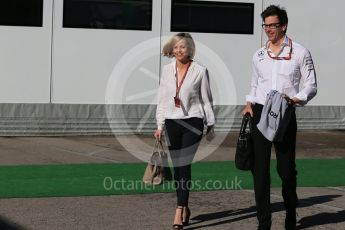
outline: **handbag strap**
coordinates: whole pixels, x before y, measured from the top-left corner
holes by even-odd
[[[152,155],[154,152],[158,152],[159,156],[162,157],[162,154],[164,151],[163,145],[161,140],[156,139],[155,142],[154,147],[152,151]]]
[[[248,124],[249,126],[249,132],[253,131],[252,130],[252,126],[251,117],[249,113],[246,113],[243,117],[241,126],[240,133],[245,133],[247,126]]]
[[[249,129],[250,134],[252,131],[252,118],[248,112],[247,114],[248,123]]]

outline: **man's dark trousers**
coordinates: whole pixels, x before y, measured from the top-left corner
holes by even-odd
[[[295,162],[295,158],[296,136],[297,128],[295,111],[293,111],[282,141],[280,142],[272,142],[266,139],[257,128],[256,125],[259,123],[263,105],[255,104],[253,107],[253,129],[252,131],[255,161],[252,171],[254,182],[255,197],[257,209],[257,216],[259,223],[259,229],[270,229],[271,225],[270,189],[270,161],[272,144],[274,145],[276,153],[277,165],[277,171],[282,181],[282,194],[287,214],[286,224],[285,228],[290,229],[290,226],[296,225],[296,209],[298,201],[296,190],[296,178],[297,174]]]

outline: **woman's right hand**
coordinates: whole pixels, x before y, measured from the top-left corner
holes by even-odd
[[[161,140],[161,139],[162,130],[161,129],[157,129],[154,134],[154,136],[157,140]]]
[[[252,104],[248,102],[244,109],[243,109],[242,113],[243,117],[246,113],[249,113],[251,117],[253,117]]]
[[[214,125],[209,126],[207,128],[206,135],[206,139],[207,141],[211,141],[215,138]]]

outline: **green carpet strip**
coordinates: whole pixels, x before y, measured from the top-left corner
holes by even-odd
[[[53,165],[42,165],[0,166],[0,198],[41,197],[84,196],[126,194],[138,194],[160,192],[173,192],[175,188],[172,182],[166,182],[162,185],[154,186],[144,184],[141,180],[146,164],[142,163],[124,163],[122,164],[75,164]],[[237,170],[234,165],[235,162],[223,161],[221,162],[201,162],[193,164],[192,170],[193,174],[193,182],[191,185],[192,191],[228,190],[253,189],[252,178],[250,172],[245,172]],[[298,179],[298,186],[305,187],[345,186],[345,159],[297,159]],[[276,162],[272,160],[271,169],[271,179],[272,187],[278,187],[282,185],[276,171]]]

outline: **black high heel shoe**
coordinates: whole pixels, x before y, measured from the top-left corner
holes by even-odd
[[[184,207],[183,214],[183,218],[182,223],[184,226],[188,226],[189,225],[189,221],[191,214],[191,212],[189,208],[188,207]]]
[[[172,230],[183,230],[183,224],[173,224]],[[181,206],[177,206],[176,209],[181,209],[182,210],[181,213],[181,218],[182,220],[184,208]]]
[[[183,225],[175,224],[174,223],[172,230],[183,230]]]

